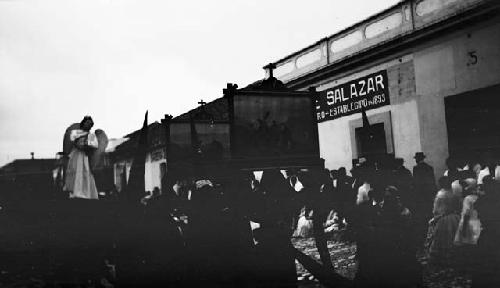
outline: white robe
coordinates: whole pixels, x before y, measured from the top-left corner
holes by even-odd
[[[86,153],[78,148],[74,145],[69,156],[68,167],[67,165],[64,190],[70,192],[70,198],[98,199],[98,193],[93,175],[90,169],[89,157]],[[89,133],[79,129],[71,131],[70,140],[74,143],[77,141],[86,141],[85,145],[96,148],[98,145],[97,139],[93,133]],[[86,136],[86,139],[81,138]]]

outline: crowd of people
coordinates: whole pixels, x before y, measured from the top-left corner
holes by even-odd
[[[119,209],[116,222],[107,221],[110,229],[102,228],[111,248],[101,254],[116,264],[116,277],[122,285],[143,286],[161,284],[230,287],[295,287],[297,279],[295,263],[296,252],[289,239],[294,236],[305,236],[310,229],[315,238],[323,267],[333,270],[324,232],[345,228],[347,239],[356,242],[358,268],[354,282],[360,287],[422,287],[422,268],[417,259],[417,251],[424,246],[430,263],[437,265],[450,265],[455,262],[463,263],[462,267],[473,274],[474,287],[490,287],[496,281],[500,255],[495,245],[500,240],[498,183],[500,167],[472,159],[449,158],[447,162],[448,170],[436,183],[434,169],[426,163],[424,153],[418,151],[414,156],[416,164],[411,171],[405,167],[403,159],[388,155],[354,160],[350,177],[344,167],[332,171],[319,168],[278,170],[269,168],[261,173],[231,171],[223,178],[210,176],[210,171],[195,173],[174,168],[162,180],[162,189],[156,188],[152,194]],[[69,166],[80,172],[66,177],[66,186],[74,203],[85,192],[91,196],[82,200],[97,199],[90,171],[88,161],[77,144],[71,154]],[[92,219],[80,235],[75,237],[77,243],[94,229],[92,225],[98,222],[87,213],[83,218]],[[80,124],[84,138],[93,123],[89,117]],[[90,255],[86,249],[78,258],[84,258]],[[86,202],[83,210],[91,211]],[[86,240],[86,246],[91,246],[90,241]]]
[[[374,160],[358,159],[348,177],[345,167],[333,171],[318,169],[265,170],[260,177],[255,173],[236,172],[225,179],[212,179],[180,173],[171,173],[162,182],[163,192],[158,189],[138,203],[138,214],[123,213],[114,240],[117,279],[123,284],[140,285],[163,283],[211,286],[296,287],[295,251],[289,238],[300,235],[302,223],[307,222],[317,242],[332,223],[345,232],[347,240],[356,242],[358,268],[354,282],[360,287],[422,287],[422,268],[416,253],[423,246],[431,265],[459,265],[464,272],[473,274],[474,287],[491,287],[500,258],[495,248],[500,232],[498,228],[500,195],[494,175],[488,175],[487,166],[471,162],[465,167],[452,158],[447,161],[449,168],[436,184],[433,168],[424,161],[425,155],[420,152],[415,155],[416,164],[412,172],[404,166],[402,159],[386,156]],[[333,269],[326,245],[317,245],[324,265]]]
[[[296,277],[293,250],[290,244],[290,236],[303,236],[304,225],[309,226],[311,234],[319,239],[332,223],[339,229],[345,227],[348,238],[357,244],[358,269],[355,281],[362,287],[386,285],[396,287],[417,287],[422,284],[422,272],[416,256],[418,247],[423,244],[429,222],[440,222],[433,215],[433,201],[437,191],[432,167],[425,163],[423,153],[416,153],[415,158],[417,164],[411,173],[405,166],[401,158],[383,157],[371,162],[362,158],[355,164],[349,177],[344,167],[333,171],[325,169],[311,169],[265,170],[259,180],[254,173],[242,174],[232,177],[230,182],[211,180],[188,179],[183,175],[171,175],[162,184],[167,190],[143,203],[147,209],[153,203],[162,201],[172,217],[177,221],[183,242],[193,252],[188,255],[204,255],[203,259],[191,259],[190,263],[204,263],[209,264],[196,270],[200,278],[218,281],[222,279],[209,279],[212,275],[232,274],[236,271],[246,271],[234,279],[261,279],[263,282],[284,285],[296,283]],[[318,245],[318,249],[326,266],[333,268],[326,245]],[[439,237],[437,232],[433,232],[431,251],[436,250]],[[248,270],[257,273],[249,278]],[[246,263],[244,268],[236,269],[242,263]],[[234,179],[240,179],[236,187]],[[228,254],[229,247],[235,248]],[[228,255],[235,257],[230,261]],[[213,271],[219,266],[218,272]],[[220,256],[218,251],[224,251]]]
[[[498,248],[494,245],[499,241],[500,201],[499,181],[500,177],[500,165],[481,160],[481,157],[449,157],[446,162],[448,170],[435,182],[434,169],[426,163],[424,153],[418,151],[414,156],[416,163],[412,172],[404,166],[404,160],[388,156],[380,157],[371,161],[364,159],[353,163],[352,176],[346,176],[345,168],[331,171],[331,178],[333,183],[332,208],[340,227],[347,224],[347,232],[357,244],[357,259],[359,263],[356,279],[363,286],[411,287],[422,285],[422,277],[421,266],[416,260],[417,251],[422,250],[429,264],[444,267],[453,267],[464,273],[472,275],[473,287],[498,287],[500,283],[496,274],[500,266]]]
[[[352,176],[348,176],[344,167],[330,171],[332,185],[332,189],[329,203],[336,221],[338,229],[345,227],[346,239],[356,242],[356,257],[358,264],[355,282],[359,287],[422,287],[422,269],[417,259],[417,250],[419,246],[419,239],[423,242],[424,235],[423,220],[430,214],[432,203],[432,191],[435,191],[433,169],[423,161],[424,153],[417,153],[415,157],[417,164],[412,173],[404,165],[403,159],[386,155],[372,159],[361,158],[353,161]],[[327,219],[325,226],[330,223]]]

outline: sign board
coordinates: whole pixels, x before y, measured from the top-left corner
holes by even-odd
[[[377,72],[320,92],[316,107],[316,118],[317,122],[322,122],[339,118],[345,116],[351,115],[355,113],[360,113],[363,109],[366,111],[390,104],[387,70]]]

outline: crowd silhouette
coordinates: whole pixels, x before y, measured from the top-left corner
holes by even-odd
[[[424,161],[425,155],[420,151],[414,155],[416,163],[412,172],[405,167],[403,160],[388,155],[374,159],[356,159],[348,176],[344,167],[334,170],[315,168],[266,169],[261,174],[235,169],[223,177],[213,177],[174,169],[162,179],[161,187],[133,201],[124,201],[119,196],[99,200],[67,199],[52,219],[51,233],[55,236],[51,245],[52,253],[49,263],[54,269],[53,283],[62,287],[71,283],[79,283],[87,287],[185,286],[224,287],[297,287],[296,258],[326,286],[351,287],[424,287],[421,256],[428,265],[454,268],[471,276],[473,287],[491,287],[499,282],[497,273],[500,263],[497,244],[500,239],[499,221],[500,201],[497,166],[489,166],[477,161],[462,163],[455,158],[447,159],[448,170],[436,182],[433,168]],[[357,271],[353,281],[347,281],[335,273],[327,243],[335,233],[341,233],[342,240],[356,244]],[[307,259],[293,247],[291,238],[313,235],[320,257],[320,263]]]

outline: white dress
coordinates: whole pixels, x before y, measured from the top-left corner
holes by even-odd
[[[463,201],[463,207],[459,224],[455,237],[455,244],[459,245],[464,244],[469,244],[476,245],[481,232],[481,225],[480,221],[478,217],[478,212],[474,208],[474,204],[479,197],[476,195],[470,195],[465,197]],[[465,222],[465,217],[468,216],[468,220],[469,221]]]
[[[94,178],[90,169],[89,158],[85,151],[78,148],[75,144],[78,143],[81,145],[89,146],[95,148],[99,147],[95,134],[76,129],[71,131],[70,138],[74,145],[69,155],[68,165],[66,171],[64,190],[70,192],[70,198],[98,199],[98,194]]]

